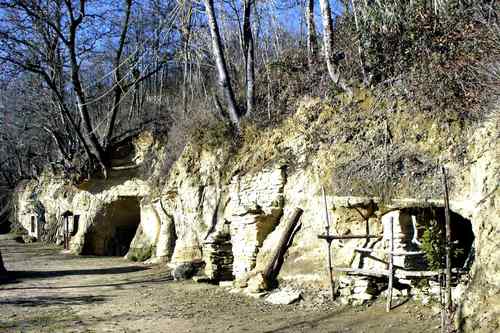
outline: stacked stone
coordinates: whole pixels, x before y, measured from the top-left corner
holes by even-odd
[[[339,280],[340,294],[342,303],[362,303],[371,300],[379,294],[379,289],[375,281],[367,277],[360,277],[356,278],[352,277],[341,277]]]
[[[206,262],[205,273],[210,279],[218,281],[226,281],[233,280],[233,262],[234,260],[232,252],[232,246],[230,236],[226,234],[227,235],[219,235],[211,241],[205,243],[204,252],[206,256]]]

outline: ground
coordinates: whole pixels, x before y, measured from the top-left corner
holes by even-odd
[[[130,262],[118,257],[103,257],[75,256],[63,253],[60,247],[38,243],[21,244],[4,235],[0,235],[0,246],[7,269],[11,272],[11,279],[0,284],[0,332],[211,332],[263,332],[321,332],[438,332],[439,318],[429,308],[409,301],[386,314],[383,303],[354,308],[335,306],[331,303],[320,304],[305,293],[305,300],[293,305],[271,305],[243,295],[231,293],[226,289],[210,284],[172,281],[168,268]]]

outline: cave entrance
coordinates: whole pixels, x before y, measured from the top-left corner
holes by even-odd
[[[120,197],[119,199],[106,206],[96,218],[96,222],[87,233],[82,254],[92,255],[113,256],[124,256],[128,251],[140,223],[140,206],[138,197]]]
[[[420,249],[429,251],[429,246],[430,242],[434,242],[442,244],[440,250],[436,247],[433,249],[436,256],[443,256],[445,249],[445,208],[441,207],[430,207],[426,208],[413,208],[405,209],[401,212],[409,218],[400,220],[401,224],[400,228],[406,234],[407,245],[406,249],[415,250]],[[465,269],[469,269],[474,257],[474,234],[471,221],[457,213],[450,210],[450,219],[452,250],[452,267],[460,270]],[[422,261],[417,257],[410,257],[411,266],[422,266]],[[431,264],[427,258],[424,261],[425,267]]]

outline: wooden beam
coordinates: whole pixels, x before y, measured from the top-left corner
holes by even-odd
[[[338,272],[342,272],[351,275],[371,276],[378,277],[389,277],[389,270],[379,269],[364,269],[340,267],[334,267],[331,271]],[[440,271],[412,271],[395,268],[394,271],[394,276],[401,279],[410,278],[421,278],[434,277],[439,275]]]
[[[394,251],[393,250],[392,255],[397,256],[410,256],[423,255],[426,253],[423,251]],[[371,253],[375,251],[375,250],[371,248],[357,247],[354,250],[358,252],[369,253]]]
[[[345,268],[341,267],[335,267],[331,269],[336,272],[343,272],[352,275],[372,276],[377,277],[384,277],[388,275],[388,271],[387,270],[367,269]]]
[[[381,238],[384,236],[380,235],[346,235],[342,236],[326,235],[318,235],[319,240],[320,239],[324,239],[328,241],[346,239],[357,239],[376,238]]]
[[[394,251],[390,253],[395,256],[412,256],[423,255],[426,253],[423,251]]]

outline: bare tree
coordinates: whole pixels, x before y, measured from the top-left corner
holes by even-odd
[[[218,73],[219,85],[223,92],[229,111],[229,116],[232,123],[238,132],[239,130],[239,126],[240,118],[234,94],[230,80],[224,55],[222,45],[220,34],[215,14],[213,0],[204,0],[205,8],[206,12],[211,35],[212,49],[215,60]]]
[[[120,104],[123,92],[124,92],[122,80],[122,57],[129,27],[129,22],[131,14],[132,0],[124,0],[124,5],[125,11],[118,46],[114,59],[114,69],[113,67],[114,75],[114,97],[113,104],[104,142],[108,146],[113,136],[113,132],[115,128],[116,118],[120,108]]]
[[[310,68],[312,68],[315,59],[317,55],[317,36],[315,24],[314,19],[314,6],[315,0],[307,0],[306,14],[307,32],[307,41],[308,63]]]
[[[333,55],[333,25],[329,0],[320,0],[320,6],[322,15],[323,27],[324,30],[323,35],[324,46],[323,44],[325,59],[330,77],[335,85],[340,87],[345,90],[348,88],[345,82],[342,78]]]
[[[367,85],[369,84],[369,80],[368,76],[366,72],[365,60],[364,52],[362,48],[361,41],[361,36],[362,34],[360,30],[357,13],[357,9],[356,5],[355,0],[351,0],[352,4],[352,9],[355,21],[356,30],[358,35],[358,58],[359,60],[362,73],[363,79],[364,84]],[[348,5],[345,7],[348,8]]]
[[[255,59],[254,40],[252,30],[252,24],[251,20],[252,8],[255,5],[254,0],[245,0],[244,3],[243,37],[243,48],[245,59],[245,75],[246,97],[246,113],[249,115],[253,113],[255,102]]]
[[[183,87],[182,94],[183,110],[185,114],[187,111],[187,104],[188,82],[189,61],[190,61],[189,47],[191,35],[192,26],[193,10],[193,3],[189,0],[184,0],[183,5],[183,12],[181,26],[182,39],[183,71]]]

